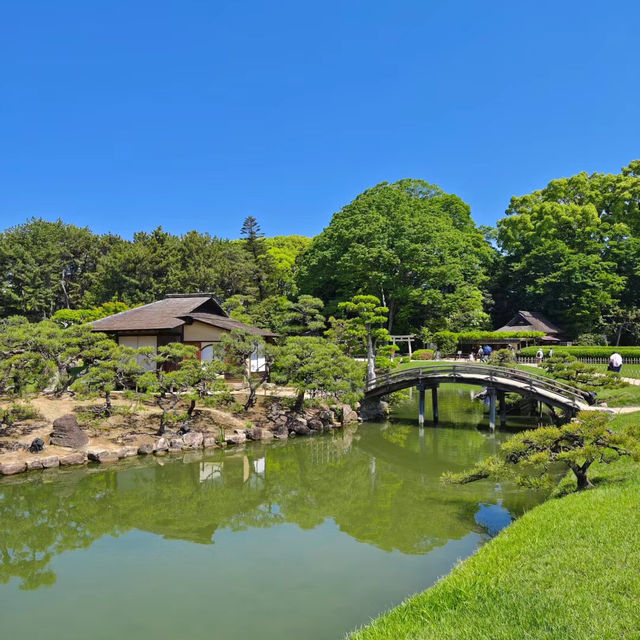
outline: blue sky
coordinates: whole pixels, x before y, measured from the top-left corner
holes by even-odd
[[[639,104],[640,2],[452,2],[428,1],[364,2],[162,1],[7,1],[0,2],[2,26],[0,42],[0,229],[34,216],[56,218],[129,237],[136,230],[150,230],[159,225],[177,234],[193,228],[226,237],[236,237],[245,215],[255,215],[268,235],[295,233],[314,235],[327,225],[333,212],[375,183],[409,177],[425,179],[469,201],[476,222],[491,225],[502,215],[512,195],[530,192],[552,179],[583,170],[613,172],[640,155]]]

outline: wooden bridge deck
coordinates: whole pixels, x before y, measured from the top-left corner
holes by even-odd
[[[527,373],[517,369],[480,364],[460,363],[411,368],[382,375],[376,377],[367,384],[364,395],[368,398],[375,398],[412,386],[436,387],[440,384],[449,383],[467,384],[493,388],[499,391],[516,393],[534,398],[545,403],[574,413],[591,408],[587,393],[579,389],[550,378],[534,374]]]

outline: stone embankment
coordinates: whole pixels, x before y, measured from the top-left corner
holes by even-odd
[[[306,410],[298,413],[286,412],[279,403],[273,401],[267,409],[259,425],[230,429],[202,420],[190,430],[173,431],[167,430],[162,436],[143,433],[134,425],[129,431],[110,438],[106,435],[89,436],[72,413],[66,414],[54,420],[52,425],[40,424],[37,429],[29,429],[25,435],[12,441],[0,441],[0,475],[11,475],[32,470],[85,464],[89,462],[105,464],[132,457],[150,455],[162,456],[187,450],[199,450],[238,445],[251,441],[263,441],[321,434],[358,420],[358,414],[348,405],[337,406],[337,412],[327,408]]]

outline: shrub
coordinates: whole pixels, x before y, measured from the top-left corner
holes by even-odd
[[[512,366],[515,362],[515,356],[514,352],[510,349],[502,349],[495,352],[493,352],[489,360],[490,364],[498,366],[507,367]]]
[[[556,355],[543,362],[542,367],[548,371],[554,378],[566,381],[575,386],[589,390],[595,387],[606,388],[626,387],[628,385],[621,379],[619,374],[610,372],[602,373],[594,366],[580,362],[573,356],[569,354],[563,353]]]
[[[459,334],[448,331],[441,331],[433,334],[433,341],[436,345],[439,351],[444,355],[449,355],[454,354],[457,348]]]
[[[576,341],[576,345],[585,346],[607,346],[608,342],[606,336],[602,334],[585,333],[578,336]]]
[[[0,408],[0,426],[11,426],[17,422],[30,419],[35,419],[43,417],[34,406],[29,403],[17,404],[19,403],[12,403],[5,409]]]
[[[400,358],[400,362],[404,364],[405,363],[409,363],[410,361],[410,360],[409,356],[404,356]]]
[[[573,346],[569,347],[553,347],[554,356],[561,354],[566,354],[571,355],[577,358],[604,358],[608,359],[612,353],[617,352],[624,358],[640,358],[640,346],[617,347],[611,346]],[[534,357],[540,346],[523,348],[520,352],[521,355]],[[542,347],[545,357],[548,356],[549,347]]]
[[[421,349],[413,352],[411,358],[413,360],[429,360],[433,359],[435,353],[433,349]]]

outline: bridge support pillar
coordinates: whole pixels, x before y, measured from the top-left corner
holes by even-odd
[[[425,393],[426,387],[423,385],[417,385],[417,389],[419,393],[419,411],[418,422],[421,427],[424,425],[425,407]]]
[[[495,430],[496,424],[496,389],[492,387],[487,388],[490,403],[489,424],[491,430]]]
[[[439,421],[439,417],[438,394],[438,385],[431,388],[432,398],[433,424],[437,425]]]
[[[504,391],[498,391],[499,408],[500,426],[505,428],[506,424],[506,395]]]

